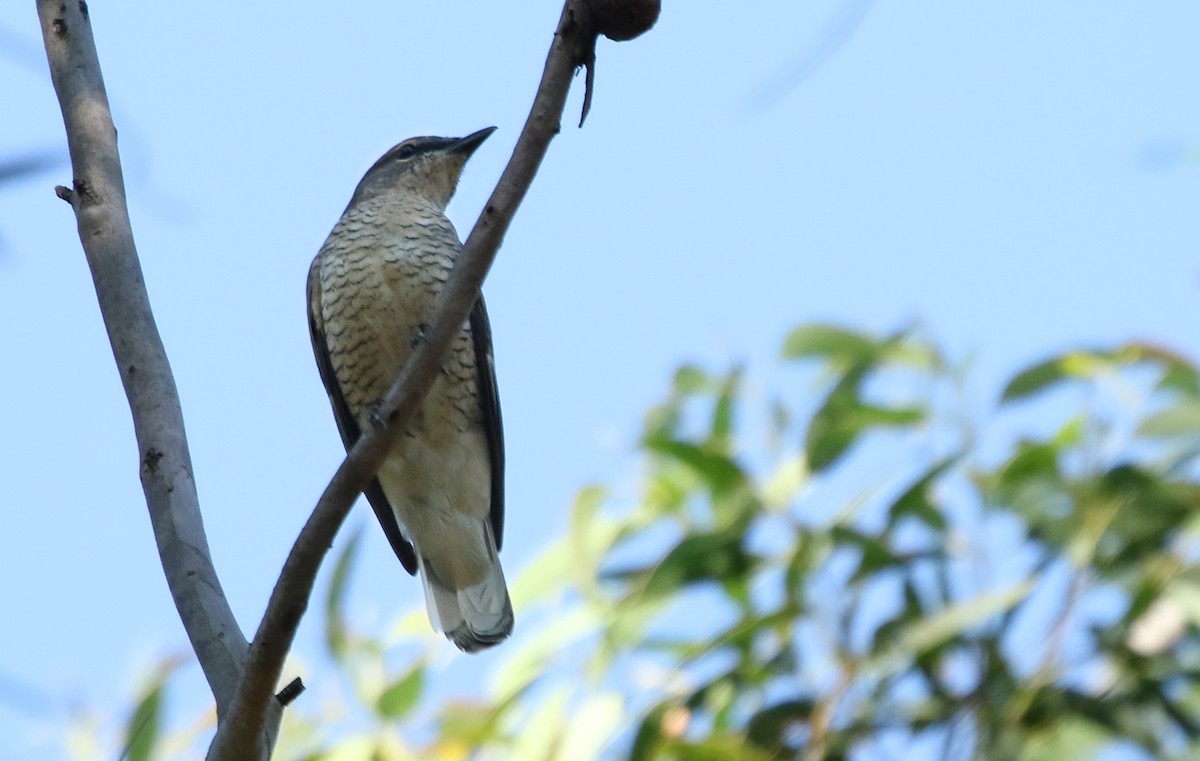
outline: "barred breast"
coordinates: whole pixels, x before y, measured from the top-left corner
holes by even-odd
[[[351,412],[361,427],[395,380],[419,337],[461,247],[451,222],[437,210],[408,203],[396,203],[383,196],[347,211],[319,255],[322,314],[331,362]],[[480,423],[476,360],[467,324],[455,340],[443,368],[443,376],[430,393],[417,420],[410,425],[411,433],[436,436],[469,430]]]

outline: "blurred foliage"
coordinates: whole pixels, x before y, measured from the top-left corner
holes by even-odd
[[[38,175],[65,163],[60,151],[41,151],[5,156],[0,156],[0,187]]]
[[[645,470],[630,488],[586,487],[575,500],[566,534],[549,545],[511,585],[518,611],[518,638],[499,647],[491,676],[455,680],[479,686],[468,698],[436,689],[447,663],[473,665],[424,629],[421,610],[387,633],[354,631],[343,605],[360,541],[356,535],[340,551],[324,603],[328,653],[345,676],[348,697],[313,689],[289,709],[277,758],[298,761],[375,761],[488,759],[678,761],[806,759],[1089,759],[1113,749],[1123,758],[1200,758],[1200,575],[1197,534],[1200,374],[1189,360],[1149,343],[1069,352],[1015,373],[994,405],[971,399],[968,375],[928,339],[910,331],[880,337],[826,324],[794,329],[784,342],[778,392],[750,386],[739,369],[717,375],[693,366],[679,368],[666,399],[648,412],[640,445]],[[167,758],[173,733],[146,716],[163,695],[165,672],[147,686],[129,718],[130,759]]]

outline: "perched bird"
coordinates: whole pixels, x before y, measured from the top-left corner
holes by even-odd
[[[417,137],[401,142],[381,157],[364,175],[345,210],[312,263],[308,279],[309,324],[315,356],[345,447],[352,447],[423,335],[440,291],[463,246],[445,213],[467,159],[495,128],[487,128],[463,138]],[[502,539],[504,449],[488,317],[482,296],[452,346],[441,373],[409,427],[401,433],[366,495],[396,555],[409,573],[421,573],[430,621],[463,651],[472,652],[493,645],[510,635],[514,618],[498,554]]]

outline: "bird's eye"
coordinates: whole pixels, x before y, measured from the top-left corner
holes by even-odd
[[[407,159],[412,157],[415,153],[415,147],[412,145],[403,145],[397,152],[397,157],[401,159]]]

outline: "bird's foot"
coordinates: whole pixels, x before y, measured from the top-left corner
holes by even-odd
[[[381,410],[382,400],[373,405],[371,409],[368,413],[368,419],[371,425],[377,429],[383,429],[387,427],[387,421]]]
[[[414,338],[410,341],[410,348],[415,349],[421,344],[428,343],[427,331],[431,330],[431,326],[427,323],[422,322],[417,325],[417,333]]]

